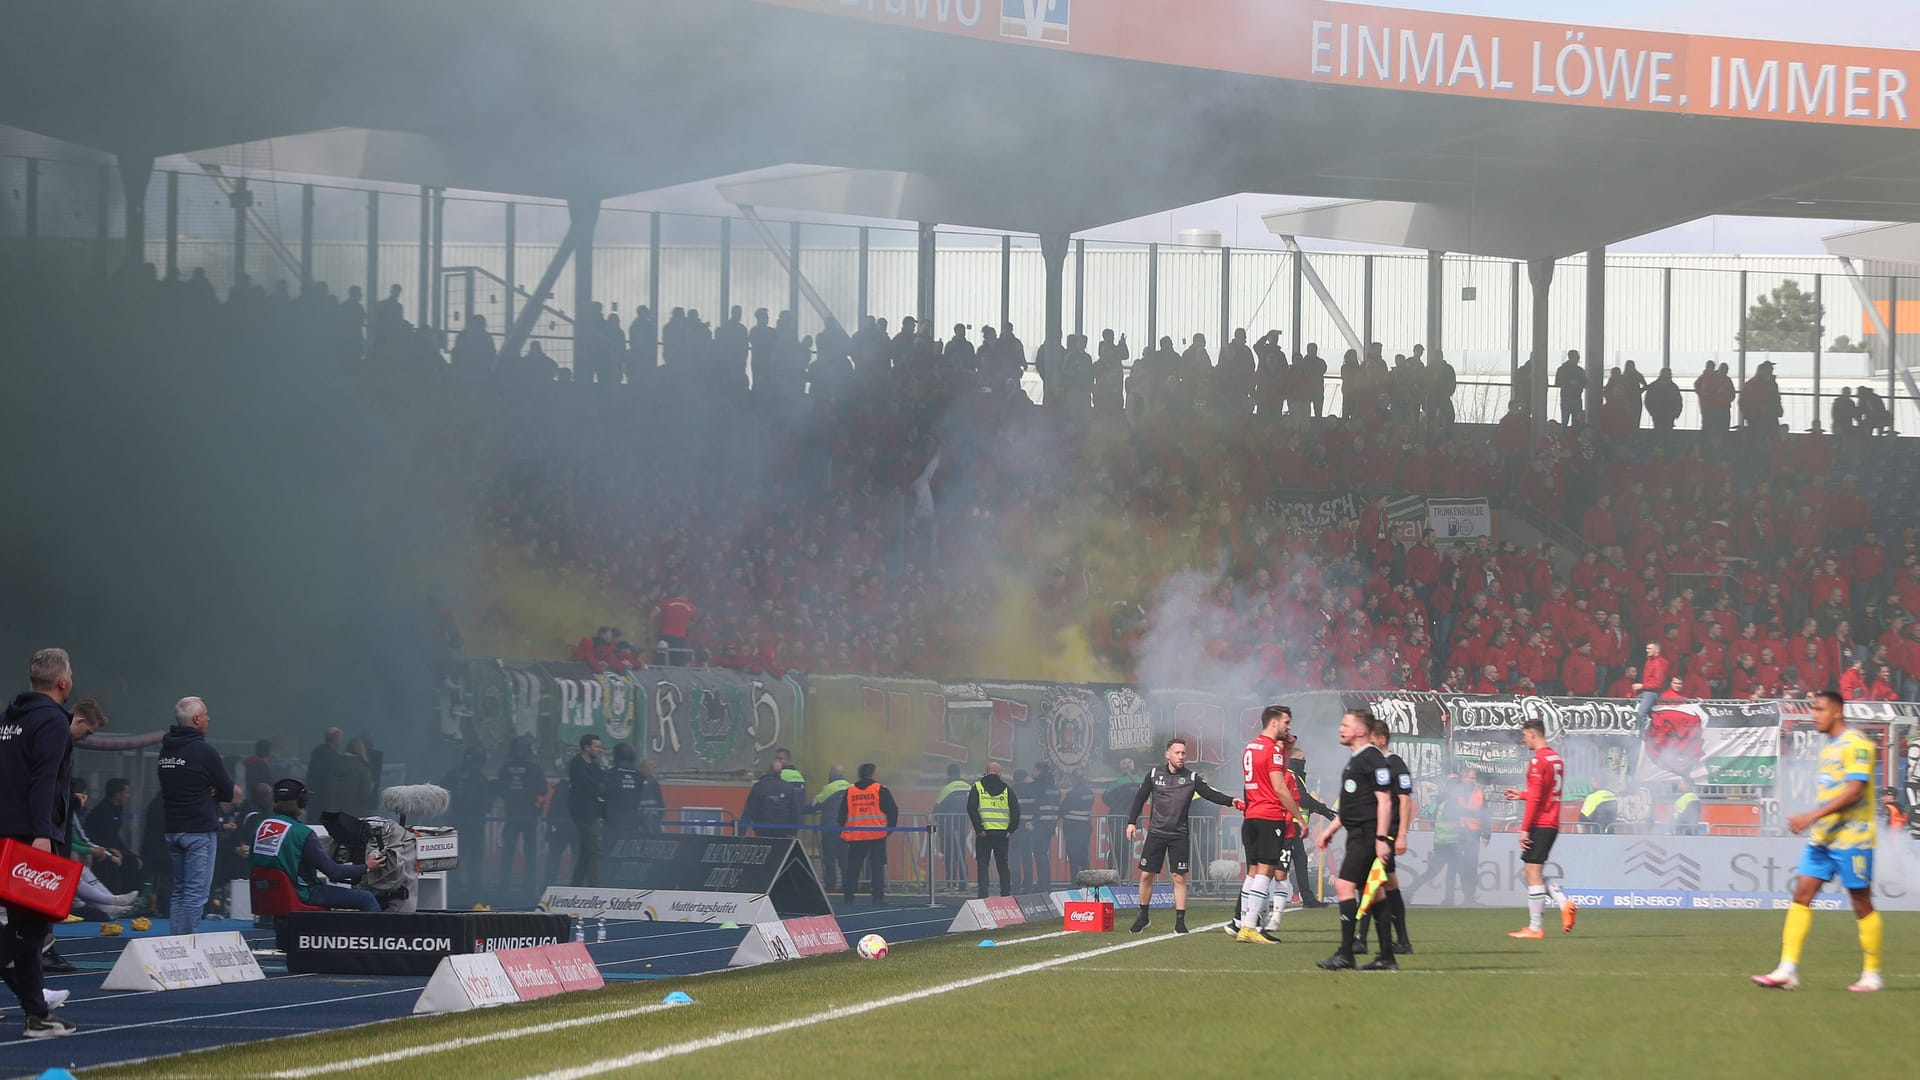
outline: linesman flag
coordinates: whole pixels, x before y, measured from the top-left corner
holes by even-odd
[[[1359,913],[1366,914],[1378,899],[1387,880],[1387,872],[1382,859],[1376,857],[1368,874],[1359,903]]]

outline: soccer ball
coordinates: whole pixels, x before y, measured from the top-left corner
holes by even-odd
[[[868,934],[861,938],[857,944],[857,953],[861,958],[869,960],[878,960],[887,957],[889,947],[887,941],[880,934]]]

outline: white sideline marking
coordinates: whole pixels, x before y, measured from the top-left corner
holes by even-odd
[[[291,1080],[353,1070],[500,1041],[542,1034],[627,1018],[682,1006],[663,1003],[652,1003],[647,1005],[620,1009],[594,1015],[550,1022],[477,1036],[458,1038],[318,1065],[278,1071],[266,1074],[276,1080]]]
[[[1015,938],[997,942],[997,946],[1001,947],[1062,937],[1066,936],[1070,933],[1082,933],[1078,931],[1067,931],[1063,930],[1027,937]]]
[[[861,1003],[829,1009],[778,1023],[737,1030],[542,1074],[530,1080],[578,1080],[607,1073],[849,1017],[1011,977],[1028,974],[1158,942],[1175,940],[1179,935],[1159,935],[1027,964],[1022,966]],[[1223,922],[1199,928],[1203,932],[1225,926]]]
[[[299,1008],[313,1008],[350,1001],[375,998],[404,993],[420,994],[420,987],[409,987],[401,989],[377,992],[313,1001],[305,1001],[240,1010],[102,1027],[82,1027],[70,1037],[81,1037],[122,1031],[164,1026],[197,1024],[204,1021]],[[0,1050],[29,1045],[24,1039],[0,1046]]]

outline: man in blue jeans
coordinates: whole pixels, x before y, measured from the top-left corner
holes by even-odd
[[[211,887],[221,815],[218,804],[235,802],[240,795],[218,752],[204,739],[209,720],[205,703],[197,697],[185,697],[175,705],[175,722],[163,740],[158,766],[160,791],[164,810],[165,836],[171,859],[173,882],[169,915],[173,934],[193,934],[207,903]]]

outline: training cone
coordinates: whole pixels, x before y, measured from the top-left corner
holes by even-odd
[[[719,928],[723,930],[735,930],[740,929],[739,923],[732,921],[728,921],[721,924]]]
[[[58,1068],[50,1068],[39,1074],[37,1080],[75,1080],[74,1075],[66,1069]]]
[[[663,999],[663,1003],[668,1004],[677,1005],[692,1004],[693,1000],[684,992],[677,991],[667,994]]]
[[[978,947],[983,948],[996,947],[996,942],[991,939],[983,939],[980,942]]]

